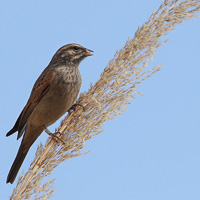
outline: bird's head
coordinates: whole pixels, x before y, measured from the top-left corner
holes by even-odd
[[[58,50],[53,57],[51,61],[52,62],[58,62],[59,60],[63,62],[67,62],[72,63],[77,65],[78,64],[85,58],[93,55],[92,53],[93,51],[82,46],[78,44],[68,44],[58,49]]]

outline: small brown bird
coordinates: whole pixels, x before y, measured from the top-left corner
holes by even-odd
[[[64,114],[70,109],[76,99],[80,89],[82,80],[78,67],[81,61],[88,56],[91,56],[93,51],[85,48],[83,46],[76,44],[69,44],[60,48],[55,54],[49,64],[44,70],[35,83],[31,92],[30,96],[26,105],[19,116],[14,126],[6,135],[7,137],[17,131],[18,133],[17,140],[24,134],[23,138],[16,157],[8,175],[7,179],[7,183],[13,183],[20,168],[31,146],[43,131],[47,127],[55,122]]]

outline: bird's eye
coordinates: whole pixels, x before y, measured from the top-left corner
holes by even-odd
[[[74,46],[73,49],[77,51],[79,48],[80,47]]]

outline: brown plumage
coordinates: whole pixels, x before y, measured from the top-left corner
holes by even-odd
[[[65,113],[70,109],[76,99],[80,89],[81,85],[81,76],[78,67],[80,63],[85,57],[90,56],[92,51],[83,47],[83,46],[76,44],[69,44],[60,48],[55,54],[49,64],[42,73],[37,80],[34,85],[26,106],[25,106],[12,129],[5,135],[8,136],[18,131],[17,140],[24,134],[21,144],[16,157],[11,168],[7,178],[7,183],[13,183],[20,168],[31,146],[43,131],[45,126],[46,127],[52,124],[56,121]]]

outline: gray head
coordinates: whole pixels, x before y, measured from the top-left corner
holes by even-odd
[[[75,44],[71,43],[73,44],[68,44],[64,46],[57,50],[57,51],[54,55],[50,63],[52,64],[56,63],[54,64],[59,63],[59,64],[64,63],[62,64],[70,63],[75,65],[79,65],[82,60],[87,57],[94,55],[90,52],[94,52],[93,51],[82,46],[78,44]]]

